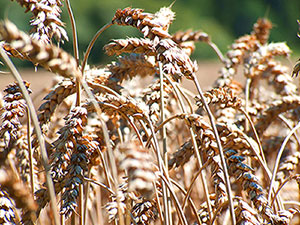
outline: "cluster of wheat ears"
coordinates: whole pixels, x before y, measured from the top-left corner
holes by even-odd
[[[69,39],[60,19],[61,0],[15,0],[33,15],[30,22],[33,27],[30,35],[20,31],[11,21],[0,22],[0,57],[17,81],[7,86],[0,102],[1,111],[0,136],[0,224],[106,224],[111,223],[123,225],[148,224],[184,225],[199,224],[300,224],[300,218],[300,138],[296,130],[300,127],[300,94],[290,73],[297,75],[300,69],[300,62],[291,72],[276,57],[289,57],[290,49],[285,43],[268,43],[269,34],[272,24],[268,19],[258,19],[251,33],[238,38],[230,47],[229,51],[223,55],[212,41],[209,35],[201,31],[189,31],[169,34],[168,29],[175,16],[170,7],[164,7],[154,14],[135,8],[118,9],[110,22],[97,32],[80,61],[77,42],[76,27],[69,0],[66,3],[71,22],[74,54],[72,55],[53,43],[54,37],[57,42]],[[34,98],[29,83],[23,80],[9,57],[14,57],[32,62],[36,67],[43,67],[59,77],[36,112],[32,102]],[[104,46],[105,54],[118,56],[115,61],[100,68],[88,65],[87,61],[92,48],[101,33],[112,25],[133,26],[143,34],[143,38],[116,39]],[[213,88],[206,92],[202,91],[196,75],[197,63],[189,58],[199,41],[207,43],[217,54],[222,64]],[[182,79],[188,79],[198,92],[193,93],[182,86]],[[234,80],[238,70],[244,76],[243,83]]]

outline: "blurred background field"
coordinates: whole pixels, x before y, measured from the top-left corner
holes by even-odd
[[[223,53],[227,51],[229,45],[238,37],[248,33],[252,30],[252,26],[259,17],[266,17],[270,19],[274,25],[274,27],[271,32],[270,41],[278,42],[285,41],[289,45],[293,52],[292,57],[297,58],[300,54],[300,41],[297,36],[298,28],[297,19],[300,19],[300,1],[296,0],[253,0],[249,1],[231,0],[176,0],[172,8],[176,15],[176,19],[170,27],[170,34],[180,30],[185,30],[189,29],[198,30],[202,30],[210,35],[212,39],[217,45]],[[170,5],[174,1],[166,0],[107,0],[103,1],[97,0],[82,1],[76,0],[71,2],[72,7],[76,21],[81,59],[90,40],[100,27],[109,22],[118,8],[124,8],[130,6],[136,8],[143,8],[145,11],[154,13],[161,7]],[[111,39],[142,36],[137,29],[130,27],[125,27],[113,26],[102,34],[100,38],[96,43],[93,49],[90,59],[90,63],[96,65],[105,64],[113,59],[105,55],[102,49],[105,44]],[[31,28],[29,24],[31,13],[24,13],[25,9],[19,6],[17,2],[13,2],[8,0],[1,0],[0,15],[1,19],[8,18],[18,26],[21,30],[29,31]],[[199,43],[191,58],[198,60],[216,60],[216,54],[204,43]],[[63,1],[64,6],[61,20],[65,22],[69,37],[71,39],[71,29],[66,7]],[[62,47],[72,54],[72,41],[62,43]],[[19,68],[32,66],[27,62],[22,62],[19,60],[14,60]]]

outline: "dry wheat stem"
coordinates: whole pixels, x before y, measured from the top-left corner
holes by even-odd
[[[115,195],[115,192],[110,188],[104,184],[100,182],[97,182],[97,181],[87,177],[83,177],[83,178],[85,181],[93,183],[101,187],[105,190],[107,190],[110,194]]]
[[[201,170],[201,175],[200,177],[202,182],[206,200],[208,206],[210,219],[212,215],[212,207],[210,202],[209,195],[208,186],[206,180],[206,175],[205,171]],[[199,167],[200,169],[203,165],[202,166],[202,161],[198,151],[198,148],[197,143],[195,137],[195,130],[194,126],[190,127],[189,125],[188,127],[194,148],[195,149],[194,153],[196,157]],[[186,112],[183,101],[181,98],[181,97],[177,91],[181,89],[179,87],[177,90],[177,86],[173,84],[173,83],[169,77],[165,75],[165,76],[172,86],[179,102],[183,113],[186,114]],[[185,119],[188,125],[188,121],[186,117],[185,118]]]
[[[201,170],[201,179],[203,186],[208,207],[209,211],[209,215],[211,218],[212,214],[212,209],[211,204],[209,198],[208,186],[206,180],[206,176],[205,171]],[[200,169],[202,166],[202,161],[200,157],[199,152],[196,150],[198,149],[196,140],[195,139],[195,129],[188,126],[190,134],[195,151],[194,152],[196,156],[199,167]],[[174,85],[170,78],[166,75],[165,76],[172,86],[174,90],[176,96],[179,101],[181,108],[181,109],[184,114],[181,115],[181,117],[185,115],[186,111],[183,102],[180,95],[179,96],[178,90],[181,90],[175,85]],[[186,122],[187,120],[185,116]]]
[[[224,64],[226,63],[226,62],[225,58],[220,50],[215,43],[214,43],[210,41],[206,43],[214,50],[218,57],[220,61]]]
[[[285,147],[290,138],[300,127],[300,121],[289,133],[285,138],[277,154],[274,166],[271,180],[269,190],[268,197],[268,201],[270,205],[271,199],[271,195],[273,188],[273,187],[275,184],[275,177],[279,166],[280,160],[281,157]]]
[[[230,183],[227,167],[224,155],[223,150],[215,123],[215,120],[208,105],[205,100],[203,93],[200,87],[199,83],[194,73],[192,77],[193,79],[193,81],[196,86],[198,92],[201,98],[201,100],[208,114],[215,137],[219,151],[220,156],[222,164],[222,168],[224,173],[224,175],[226,182],[226,186],[229,202],[231,219],[232,225],[236,225],[236,221],[234,211],[233,201]]]
[[[116,192],[117,192],[118,183],[117,178],[117,174],[116,163],[114,159],[114,157],[111,146],[110,145],[108,130],[106,124],[101,117],[101,110],[94,96],[90,90],[87,84],[81,79],[80,82],[88,96],[92,101],[92,103],[96,110],[97,115],[98,115],[100,120],[103,133],[108,152],[109,160],[111,166],[111,170],[113,181],[114,181],[112,186],[115,193]],[[117,202],[118,208],[118,212],[120,221],[120,225],[124,225],[124,219],[123,219],[121,210],[120,205],[120,200],[118,195],[116,195]],[[96,41],[97,37],[96,38],[97,35],[95,35],[94,41]],[[102,33],[99,30],[98,35],[98,36]],[[85,56],[87,60],[87,56],[88,56],[87,52]],[[83,67],[82,65],[83,68],[86,62],[83,62]],[[92,44],[88,45],[91,46],[90,48],[91,50]],[[103,30],[105,29],[100,29]]]
[[[92,83],[88,81],[87,80],[87,84],[93,88],[96,88],[94,87],[100,88],[106,91],[106,92],[116,96],[116,97],[121,98],[121,95],[119,94],[115,91],[109,87],[105,86],[106,85]]]
[[[30,61],[34,63],[42,66],[48,70],[55,72],[67,78],[76,77],[80,76],[80,72],[77,67],[75,59],[69,54],[60,48],[54,45],[52,45],[35,40],[23,32],[19,31],[19,30],[14,24],[7,20],[0,23],[0,27],[1,39],[7,41],[12,47],[21,52],[21,53],[30,57]]]
[[[210,220],[212,217],[212,206],[210,201],[208,187],[207,183],[206,174],[204,170],[200,170],[200,176],[202,183],[204,191],[207,204],[209,212],[208,211]],[[192,126],[188,126],[194,149],[194,153],[196,157],[199,168],[203,168],[203,164],[198,150],[198,147],[195,135],[196,133],[195,127],[192,123]],[[181,105],[182,109],[183,112],[186,113],[185,107],[183,107],[183,102],[180,95],[178,94],[177,90],[177,86],[176,86],[174,87],[173,87]],[[187,117],[185,117],[185,122],[186,120],[187,126],[189,123]],[[183,209],[185,205],[183,203]],[[179,90],[181,89],[179,88],[178,88]]]
[[[150,143],[150,142],[157,131],[158,132],[162,127],[163,126],[174,119],[181,118],[179,119],[184,119],[185,114],[177,114],[179,115],[170,116],[172,117],[168,118],[161,123],[156,127],[154,131],[155,132],[153,135],[152,132],[149,136],[148,134],[148,138],[145,144],[146,147],[149,147]]]
[[[204,163],[204,164],[197,172],[193,177],[186,193],[182,204],[182,208],[185,209],[186,203],[188,198],[190,198],[190,195],[195,182],[197,178],[200,174],[202,170],[203,170],[208,166],[209,166],[212,160],[211,157],[209,160]]]
[[[292,125],[288,123],[290,122],[281,114],[277,116],[279,117],[278,118],[291,130],[293,129]],[[296,132],[293,134],[293,135],[299,146],[300,146],[300,140]]]
[[[86,215],[85,214],[86,211],[84,207],[84,188],[83,184],[80,184],[79,187],[79,208],[78,206],[80,225],[84,225]]]
[[[193,114],[194,112],[192,104],[190,100],[186,94],[186,92],[185,94],[181,87],[180,88],[178,83],[175,83],[175,85],[176,87],[183,97],[188,104],[190,110],[190,114]]]
[[[90,195],[91,182],[87,182],[86,187],[85,193],[84,194],[86,197],[84,204],[84,224],[88,223],[87,222],[88,207],[89,193]],[[92,169],[90,168],[88,172],[88,177],[83,177],[83,180],[87,179],[94,180],[92,179],[91,179],[92,173]],[[100,148],[99,151],[100,152],[101,152]]]
[[[66,0],[68,12],[70,18],[72,30],[73,44],[74,57],[75,57],[77,64],[78,67],[79,65],[79,59],[78,44],[77,35],[75,19],[71,8],[70,1],[68,0]],[[80,90],[80,82],[78,77],[76,77],[76,106],[79,106],[81,101]]]
[[[135,132],[139,141],[141,144],[142,145],[143,145],[143,141],[139,131],[137,127],[134,123],[131,118],[126,115],[125,113],[121,112],[119,112],[129,123]]]
[[[0,47],[0,54],[8,66],[15,79],[16,79],[21,89],[29,109],[30,115],[34,125],[35,131],[36,131],[41,150],[42,158],[43,165],[46,171],[46,180],[48,188],[49,194],[52,204],[51,204],[54,217],[54,224],[59,225],[57,212],[56,201],[54,190],[53,183],[50,173],[50,167],[48,162],[48,158],[45,146],[45,144],[40,127],[38,122],[36,113],[32,102],[30,97],[29,96],[26,88],[23,83],[23,81],[19,73],[7,55],[2,47]]]
[[[207,183],[206,174],[205,170],[201,170],[200,175],[204,191],[207,204],[208,208],[209,219],[211,220],[213,211],[212,210],[212,205],[210,201],[209,194],[208,186]],[[192,127],[189,127],[189,129],[193,146],[194,148],[194,153],[196,157],[199,168],[199,169],[203,167],[202,158],[201,160],[200,154],[198,150],[199,149],[197,144],[196,137],[196,130],[194,125],[192,123]]]
[[[72,30],[73,44],[74,57],[75,57],[77,64],[78,66],[79,64],[79,56],[78,45],[78,41],[76,27],[75,19],[74,17],[70,3],[70,0],[66,0],[67,7],[69,16],[70,18]]]
[[[180,220],[183,225],[188,225],[188,223],[184,214],[183,209],[182,209],[178,200],[172,188],[170,183],[166,180],[165,176],[161,174],[159,174],[159,177],[163,180],[170,192],[172,198],[175,204],[177,210],[176,210],[178,214],[178,216]]]
[[[153,185],[154,189],[155,197],[157,204],[158,214],[160,215],[159,218],[162,225],[163,223],[163,219],[162,208],[159,200],[159,196],[156,184],[154,182]]]
[[[251,78],[247,78],[245,86],[245,113],[248,115],[249,106],[250,92]],[[245,130],[248,131],[249,129],[249,120],[245,120]]]
[[[209,215],[211,218],[212,214],[212,209],[211,204],[209,198],[208,185],[207,187],[206,176],[205,171],[201,170],[200,171],[201,175],[201,179],[203,186],[207,203],[209,211]],[[189,130],[192,140],[193,145],[195,150],[194,152],[196,156],[198,164],[199,164],[199,168],[202,168],[202,161],[199,154],[196,140],[195,139],[195,131],[194,127],[189,127],[188,125]],[[173,84],[173,83],[169,77],[165,75],[165,76],[172,86],[178,99],[182,110],[184,114],[181,115],[181,117],[185,115],[186,111],[182,100],[180,94],[179,96],[178,90],[180,90],[180,88]],[[185,116],[185,118],[187,122],[187,118]],[[184,208],[184,205],[183,206]]]
[[[163,203],[165,213],[164,216],[164,220],[166,224],[167,225],[171,224],[172,219],[171,210],[171,203],[170,194],[166,187],[164,183],[163,184],[162,188],[163,190]],[[160,105],[161,119],[161,123],[165,120],[164,105],[164,88],[163,86],[164,82],[163,77],[164,75],[161,62],[159,62],[159,66],[160,86]],[[166,169],[166,177],[167,175],[169,180],[168,166],[167,168],[168,160],[167,147],[166,132],[166,128],[163,123],[160,130],[161,134],[163,143],[163,147],[162,156]]]
[[[199,225],[203,224],[202,223],[197,213],[197,210],[195,204],[191,198],[189,196],[187,199],[189,202],[191,206],[193,212]],[[177,182],[172,179],[170,181],[182,192],[184,196],[188,196],[188,192]],[[183,211],[185,210],[184,206],[182,206]],[[199,172],[198,176],[200,174]]]
[[[31,116],[40,146],[42,158],[43,165],[45,169],[46,173],[46,181],[48,189],[51,202],[52,202],[51,207],[54,217],[54,221],[55,225],[59,225],[58,213],[56,204],[56,200],[55,195],[53,183],[50,172],[50,167],[48,162],[48,158],[45,146],[45,144],[40,127],[38,122],[37,115],[34,108],[32,101],[28,94],[27,90],[23,83],[23,81],[19,73],[7,55],[2,47],[0,47],[0,54],[8,66],[15,79],[16,79],[21,89],[29,109],[30,114]]]
[[[267,163],[264,161],[263,160],[261,156],[260,155],[259,149],[253,145],[251,140],[250,139],[244,132],[240,131],[239,132],[245,139],[251,148],[251,149],[256,157],[257,157],[258,161],[260,165],[264,171],[265,175],[266,173],[267,175],[266,179],[267,177],[269,184],[271,181],[271,176],[272,174],[269,168],[268,167]]]
[[[264,163],[266,164],[266,161],[262,146],[258,134],[252,121],[248,113],[243,108],[239,108],[239,110],[243,113],[247,120],[250,125],[251,128],[259,148],[260,154],[262,158]]]
[[[30,129],[31,131],[31,126],[30,113],[28,107],[26,107],[27,121],[27,137],[28,147],[29,157],[30,175],[30,181],[32,194],[34,197],[35,187],[34,172],[33,155],[33,151],[31,145],[31,134]]]
[[[84,70],[87,63],[88,58],[92,48],[94,44],[103,31],[104,31],[109,28],[109,27],[113,25],[112,23],[109,23],[103,26],[103,27],[99,29],[90,42],[84,55],[84,58],[81,66],[81,70],[82,74],[84,74]]]
[[[280,191],[284,186],[286,184],[290,181],[294,179],[300,179],[300,175],[298,174],[296,175],[290,176],[282,182],[276,191],[272,200],[270,204],[270,207],[272,207],[276,198]]]

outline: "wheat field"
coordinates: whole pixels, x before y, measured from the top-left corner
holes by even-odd
[[[251,32],[236,39],[227,52],[222,53],[208,34],[200,30],[195,31],[183,29],[170,35],[169,28],[175,18],[172,6],[161,8],[158,12],[152,13],[136,8],[117,9],[108,23],[98,30],[87,48],[82,50],[78,48],[75,22],[69,0],[63,3],[67,5],[73,33],[68,35],[60,18],[62,2],[58,0],[14,0],[32,14],[32,30],[28,33],[19,30],[12,22],[5,20],[0,21],[0,69],[2,73],[9,73],[16,81],[7,85],[2,91],[0,102],[0,224],[72,224],[95,224],[142,225],[159,224],[174,225],[227,224],[246,225],[272,224],[277,225],[300,224],[300,138],[298,130],[300,126],[300,99],[297,76],[300,70],[300,61],[291,67],[285,65],[292,51],[284,41],[272,43],[268,40],[273,24],[266,18],[258,18]],[[109,32],[110,26],[133,26],[142,33],[143,38],[132,37],[112,40],[101,50],[113,59],[108,65],[98,66],[89,64],[88,59],[94,44],[104,31]],[[36,76],[40,91],[36,93],[32,92],[29,82],[24,80],[10,58],[29,61],[36,67],[48,70],[52,81],[47,84]],[[198,42],[207,43],[220,59],[214,72],[217,76],[198,70],[199,63],[190,58]],[[67,52],[60,47],[59,43],[70,39],[73,44],[73,52]],[[213,85],[206,91],[201,90],[204,84],[197,79],[202,76]]]

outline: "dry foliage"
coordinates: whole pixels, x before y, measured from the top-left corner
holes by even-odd
[[[267,19],[258,19],[251,33],[236,39],[224,57],[207,33],[189,30],[170,34],[168,30],[176,14],[168,7],[164,7],[154,14],[133,8],[118,9],[110,23],[99,30],[98,34],[113,25],[136,27],[145,37],[114,40],[104,46],[105,53],[111,56],[117,55],[116,60],[101,68],[86,64],[88,56],[96,38],[92,40],[80,65],[77,45],[74,41],[74,57],[52,42],[53,37],[60,41],[69,39],[59,18],[61,2],[57,0],[16,0],[20,5],[33,13],[31,36],[21,32],[11,21],[0,22],[0,47],[3,62],[7,64],[15,77],[20,76],[6,56],[32,61],[35,66],[41,66],[62,78],[44,98],[35,117],[28,96],[31,91],[27,81],[8,84],[1,101],[0,146],[0,224],[142,224],[256,224],[300,224],[300,194],[300,139],[298,133],[300,114],[300,100],[299,89],[292,79],[288,68],[281,63],[277,56],[288,57],[291,51],[285,43],[269,43],[269,34],[273,24]],[[223,65],[212,89],[203,94],[196,76],[197,64],[190,57],[198,41],[207,43],[215,50]],[[181,87],[181,79],[189,79],[199,92],[194,94]],[[238,69],[245,76],[245,83],[236,82]],[[297,75],[300,67],[298,63],[291,73]],[[150,81],[146,85],[145,76]]]

